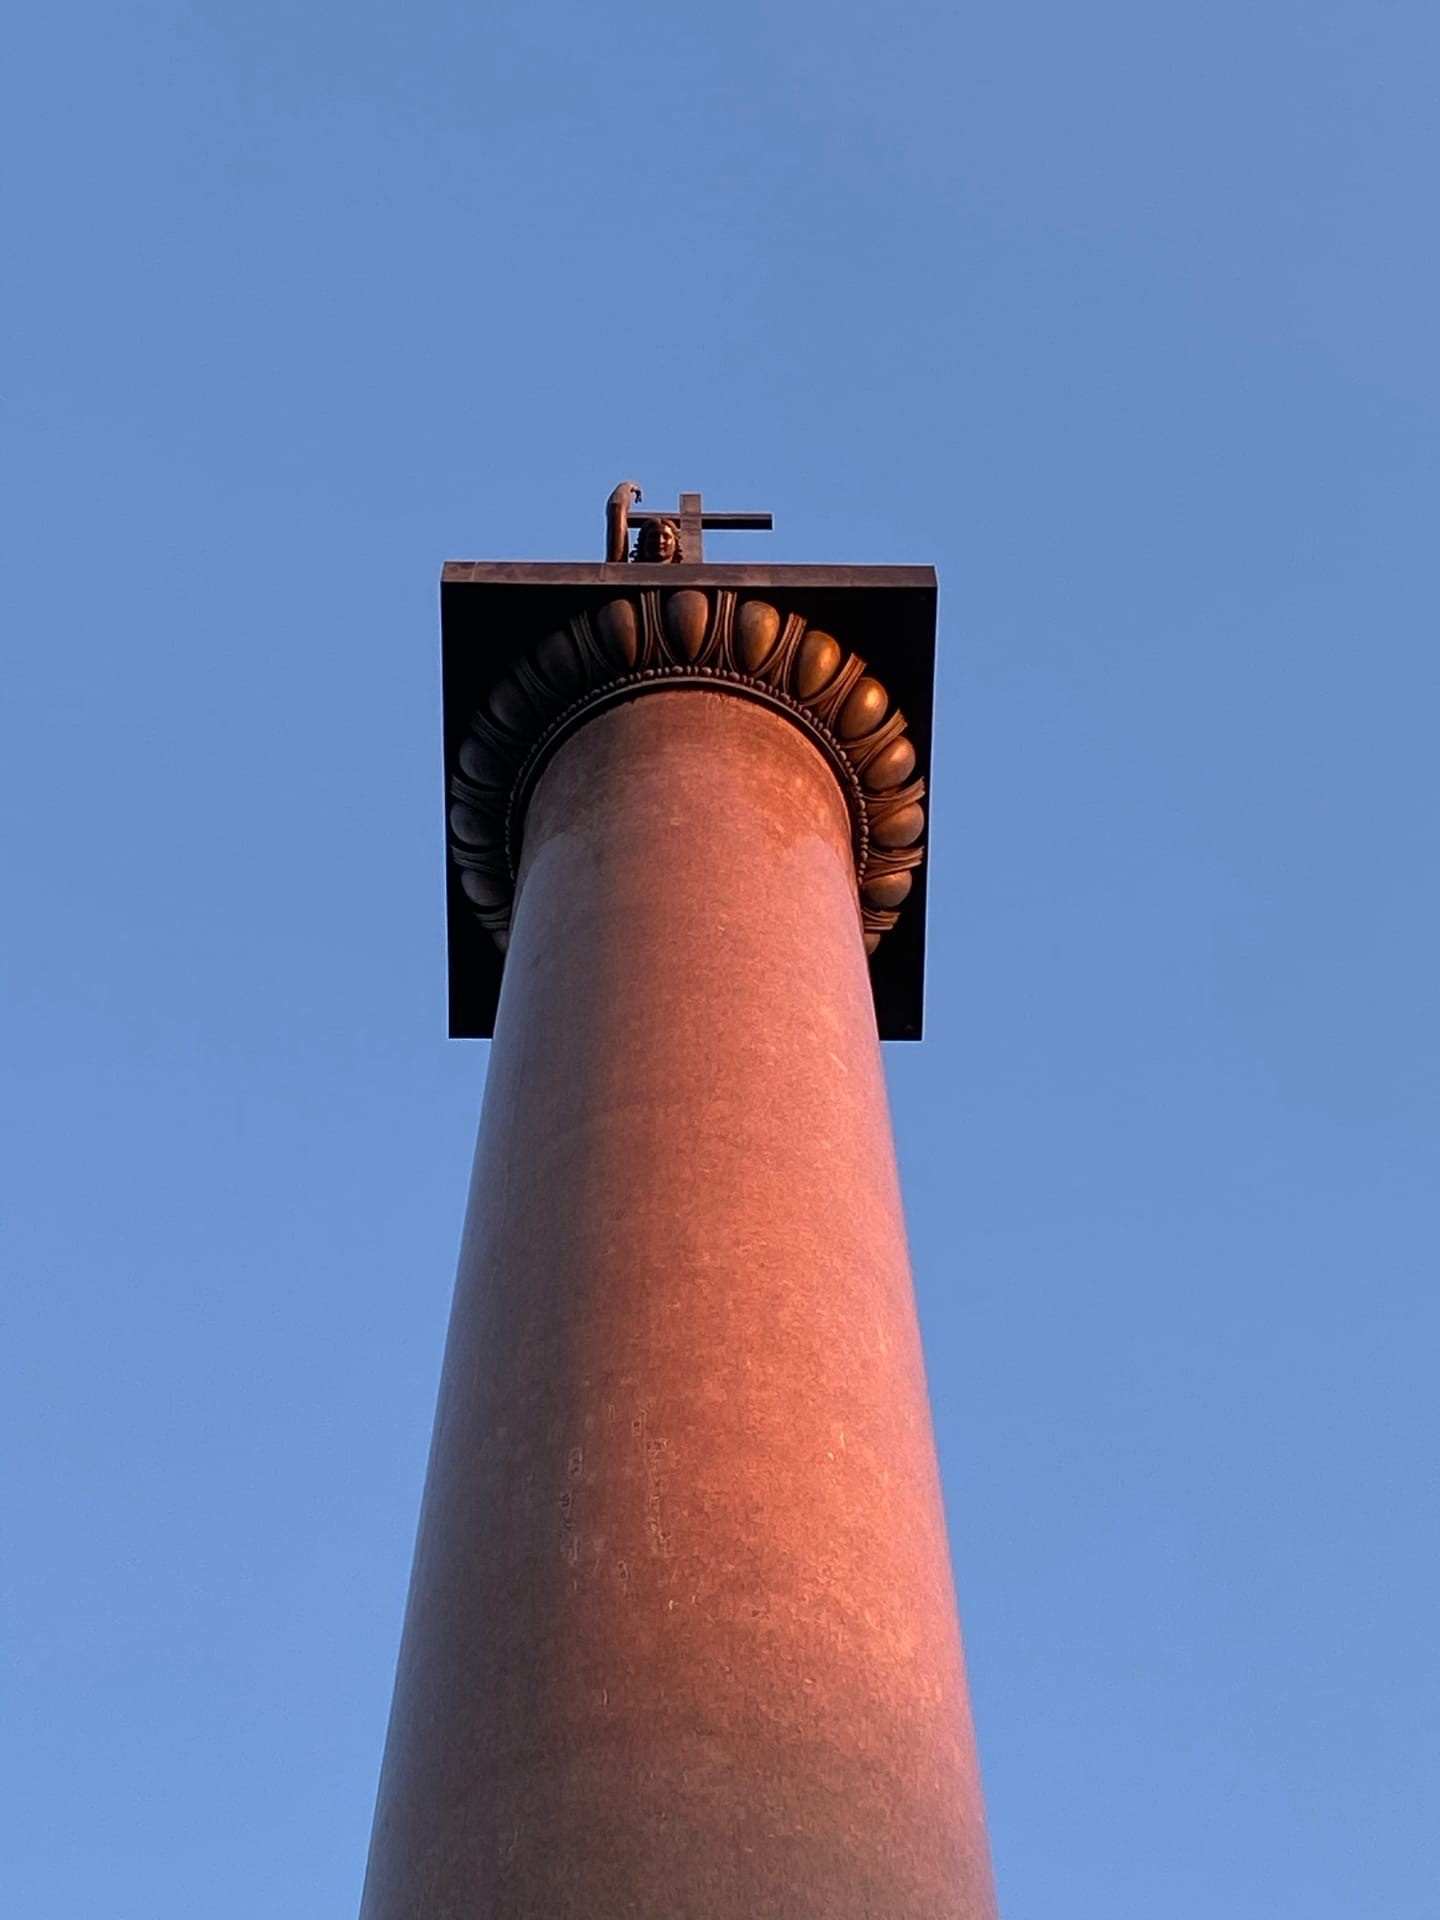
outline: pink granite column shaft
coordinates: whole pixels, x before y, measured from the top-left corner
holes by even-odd
[[[363,1905],[363,1920],[973,1920],[994,1913],[986,1841],[887,1103],[857,911],[849,825],[836,777],[787,719],[727,693],[657,691],[591,718],[555,755],[532,798]]]

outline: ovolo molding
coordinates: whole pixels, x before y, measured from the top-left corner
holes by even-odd
[[[785,716],[818,746],[836,774],[849,810],[863,935],[867,954],[896,923],[923,856],[925,786],[903,715],[860,657],[798,614],[784,615],[767,601],[723,589],[684,588],[626,593],[538,638],[491,686],[460,744],[450,781],[449,844],[465,897],[502,952],[507,945],[527,804],[542,769],[559,745],[599,710],[652,691],[693,685],[756,701]]]

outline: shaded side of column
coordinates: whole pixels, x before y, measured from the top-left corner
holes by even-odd
[[[688,690],[653,693],[591,720],[557,753],[534,794],[491,1063],[364,1902],[365,1920],[977,1920],[994,1912],[979,1787],[885,1092],[855,898],[848,823],[838,785],[816,750],[783,718],[732,696]]]

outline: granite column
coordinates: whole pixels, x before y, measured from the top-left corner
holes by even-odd
[[[589,716],[551,756],[528,800],[500,1002],[363,1909],[364,1920],[978,1920],[994,1912],[979,1785],[845,795],[828,760],[789,718],[730,691],[654,689]]]

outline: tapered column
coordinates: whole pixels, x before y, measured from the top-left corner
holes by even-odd
[[[531,800],[366,1888],[362,1920],[966,1920],[993,1913],[986,1843],[896,1169],[855,890],[851,829],[839,783],[815,746],[785,717],[729,693],[658,690],[592,717],[556,752]]]

